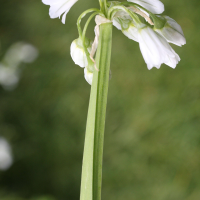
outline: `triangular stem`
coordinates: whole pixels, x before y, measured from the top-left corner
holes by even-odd
[[[99,42],[97,51],[96,56],[96,64],[99,71],[94,70],[94,74],[93,81],[91,89],[90,99],[86,129],[85,143],[84,150],[82,172],[81,189],[81,193],[80,200],[101,200],[102,169],[103,149],[104,136],[105,122],[106,112],[107,98],[110,67],[111,52],[112,38],[112,23],[105,23],[100,25],[100,29]]]

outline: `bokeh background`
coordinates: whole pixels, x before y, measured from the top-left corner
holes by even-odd
[[[200,4],[199,0],[183,0],[179,1],[161,0],[165,5],[165,14],[175,19],[182,27],[188,43],[181,48],[171,45],[182,59],[175,70],[164,65],[159,69],[148,70],[139,50],[138,44],[130,40],[115,28],[113,29],[112,74],[109,87],[108,105],[105,134],[102,199],[129,200],[200,200],[200,40],[199,36],[200,30],[199,20]],[[63,25],[59,19],[50,19],[48,13],[49,7],[42,4],[40,0],[5,0],[0,2],[0,62],[3,64],[5,56],[12,45],[17,42],[22,41],[34,46],[38,52],[37,58],[32,62],[20,62],[18,73],[20,79],[14,87],[0,86],[0,137],[7,141],[10,145],[12,153],[12,166],[0,170],[0,200],[79,200],[81,170],[86,118],[90,91],[90,87],[83,77],[83,69],[75,65],[70,56],[70,43],[78,37],[76,26],[76,21],[81,12],[89,8],[98,6],[98,0],[80,0],[69,12],[66,19],[66,25]],[[88,37],[94,39],[94,21],[88,30]]]

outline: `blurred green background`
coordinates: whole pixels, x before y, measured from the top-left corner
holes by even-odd
[[[182,26],[187,42],[182,48],[171,45],[182,58],[175,71],[164,64],[160,69],[148,70],[140,52],[138,44],[130,40],[114,27],[113,29],[113,45],[111,69],[112,73],[109,89],[108,104],[105,135],[102,200],[196,200],[200,199],[200,58],[200,41],[199,37],[200,29],[199,20],[200,4],[199,0],[183,0],[179,1],[161,0],[165,5],[165,14],[173,18]],[[59,19],[50,19],[48,13],[49,7],[36,0],[3,0],[0,6],[0,61],[12,44],[19,41],[24,41],[35,46],[39,52],[38,58],[32,64],[23,64],[23,69],[18,86],[12,90],[6,90],[0,86],[0,136],[6,139],[12,147],[13,159],[13,165],[8,169],[0,172],[0,200],[79,200],[81,170],[86,118],[90,91],[90,87],[83,77],[83,69],[75,65],[70,56],[70,43],[78,37],[76,26],[76,21],[81,12],[89,8],[98,6],[98,0],[81,0],[76,3],[67,15],[65,26]],[[88,31],[88,37],[94,39],[94,21]]]

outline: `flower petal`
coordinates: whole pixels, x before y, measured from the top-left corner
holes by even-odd
[[[73,41],[70,48],[70,53],[72,58],[75,63],[76,64],[83,68],[87,66],[88,64],[87,57],[83,47],[79,45],[79,41],[78,40],[80,39],[77,39]],[[87,46],[89,53],[91,49],[91,44],[89,44],[88,48]]]
[[[158,0],[129,0],[127,1],[135,3],[143,7],[151,12],[155,14],[161,14],[164,10],[164,4]]]
[[[114,18],[113,21],[113,25],[119,30],[121,30],[121,26],[119,22]]]
[[[137,42],[138,42],[138,29],[135,27],[131,25],[130,26],[128,29],[122,30],[123,34],[128,37],[128,38]]]
[[[155,67],[159,69],[162,63],[164,63],[169,66],[173,68],[175,68],[178,63],[180,60],[179,56],[178,56],[165,39],[161,36],[155,32],[149,27],[146,27],[138,31],[138,37],[140,49],[144,59],[147,65],[148,69],[153,69],[151,68]]]
[[[171,18],[167,16],[164,16],[167,21],[165,25],[162,29],[155,29],[155,31],[159,33],[161,35],[169,42],[174,44],[178,46],[182,46],[182,45],[186,44],[186,40],[184,36],[183,32],[180,25],[174,20]]]
[[[86,69],[88,68],[84,68],[84,76],[86,81],[91,85],[92,85],[93,77],[93,73],[90,72]]]
[[[49,14],[51,18],[55,18],[59,17],[60,19],[60,16],[64,13],[63,17],[62,18],[62,23],[65,24],[65,21],[66,15],[74,4],[79,0],[42,0],[43,3],[47,5],[50,5]]]

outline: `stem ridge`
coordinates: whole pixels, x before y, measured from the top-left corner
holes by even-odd
[[[104,23],[100,25],[100,29],[99,42],[97,51],[96,56],[96,61],[97,67],[100,71],[94,70],[94,74],[93,81],[91,89],[90,99],[86,129],[85,143],[84,148],[83,163],[82,170],[81,191],[81,195],[80,200],[100,200],[101,198],[102,167],[103,153],[104,134],[105,124],[106,111],[108,88],[109,79],[110,63],[111,57],[112,35],[112,22],[108,23]]]

